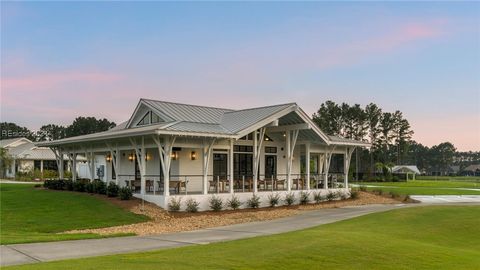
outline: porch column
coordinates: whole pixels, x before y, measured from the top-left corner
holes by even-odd
[[[325,154],[324,163],[324,189],[328,189],[328,177],[330,164],[332,155],[335,148],[334,146],[331,150],[327,149]]]
[[[172,137],[168,136],[163,139],[163,144],[160,140],[160,135],[153,135],[152,137],[157,146],[158,150],[162,168],[164,181],[164,196],[169,196],[169,178],[170,172],[171,156],[174,143],[176,139],[176,135]]]
[[[90,173],[90,177],[91,181],[94,181],[95,179],[95,156],[93,150],[91,150],[90,153],[90,160],[89,165]]]
[[[306,167],[305,165],[306,171],[306,189],[309,190],[310,190],[310,145],[311,144],[307,143],[305,145],[305,157]]]
[[[107,143],[106,144],[109,149],[111,159],[111,163],[113,168],[115,172],[115,184],[119,185],[118,184],[119,178],[118,180],[119,175],[118,171],[119,167],[119,161],[118,154],[119,156],[118,147],[115,148],[115,151],[111,144]],[[113,175],[112,176],[113,178]]]
[[[229,176],[230,174],[229,181],[229,192],[232,193],[234,192],[234,186],[233,188],[234,180],[233,182],[234,174],[234,140],[230,138],[229,160],[229,167],[228,165],[229,171]]]
[[[214,137],[210,142],[204,141],[202,150],[203,156],[203,194],[208,194],[208,171],[210,159],[212,155],[212,149],[216,139]]]
[[[44,168],[43,164],[43,160],[40,160],[40,169],[42,177],[43,180],[43,172]]]
[[[144,196],[145,194],[145,190],[146,190],[145,186],[146,181],[145,180],[146,169],[145,152],[144,142],[144,138],[142,135],[141,140],[141,144],[137,143],[136,139],[130,138],[130,140],[132,147],[134,147],[135,152],[136,156],[136,160],[138,164],[140,170],[141,178],[141,195]],[[140,145],[140,150],[139,148]]]
[[[345,188],[348,188],[348,177],[351,160],[352,155],[355,149],[355,147],[346,147],[344,155],[344,184]]]
[[[50,149],[52,150],[55,156],[56,160],[58,173],[59,175],[59,179],[63,179],[64,178],[63,163],[63,152],[61,148],[57,147],[51,147]]]
[[[259,176],[258,174],[260,161],[261,151],[265,135],[265,128],[260,128],[259,132],[258,133],[255,129],[253,136],[254,143],[253,152],[254,150],[253,157],[253,192],[256,193],[258,188],[257,189],[258,184]]]
[[[76,152],[73,152],[72,161],[72,181],[74,181],[74,183],[77,179],[77,156]]]
[[[292,182],[291,173],[292,167],[293,155],[299,131],[300,130],[290,130],[286,131],[286,141],[287,161],[287,191],[291,191]]]

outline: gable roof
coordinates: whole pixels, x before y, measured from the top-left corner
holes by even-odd
[[[413,173],[420,174],[420,172],[416,165],[397,165],[392,168],[392,173],[403,173],[408,172]]]
[[[51,142],[44,142],[37,144],[46,146],[77,142],[90,141],[101,139],[117,138],[128,135],[166,134],[239,139],[257,129],[268,125],[281,118],[283,125],[306,123],[310,129],[304,131],[304,138],[312,139],[327,144],[333,143],[347,145],[369,146],[368,143],[350,140],[334,140],[322,132],[296,103],[290,103],[237,110],[185,104],[146,99],[141,98],[129,120],[107,131],[86,135],[73,137]],[[156,124],[137,126],[133,125],[134,119],[138,119],[139,114],[144,112],[145,107],[159,116],[163,121]]]
[[[8,147],[18,142],[25,143],[30,143],[32,142],[28,139],[24,137],[18,137],[20,138],[16,138],[0,140],[0,147]]]
[[[466,171],[470,171],[474,172],[476,171],[480,171],[480,164],[473,164],[468,166],[463,170]]]

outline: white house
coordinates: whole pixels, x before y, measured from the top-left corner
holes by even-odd
[[[105,132],[40,143],[36,145],[52,148],[60,156],[65,153],[70,157],[75,168],[77,154],[86,155],[92,176],[100,169],[96,166],[100,154],[105,165],[103,173],[105,181],[113,181],[121,186],[128,186],[135,192],[135,196],[143,198],[162,207],[166,207],[172,196],[192,197],[201,203],[200,208],[207,209],[209,194],[216,194],[225,199],[235,193],[241,199],[250,198],[254,193],[263,198],[274,192],[282,193],[289,192],[297,193],[303,190],[319,190],[324,192],[328,189],[337,189],[347,193],[348,173],[330,174],[329,169],[332,156],[337,154],[343,157],[344,172],[348,172],[351,156],[356,147],[369,147],[368,143],[350,140],[324,134],[298,105],[293,103],[239,110],[190,105],[153,100],[141,99],[129,120]]]
[[[44,170],[58,170],[57,158],[52,150],[47,147],[37,147],[33,142],[26,138],[14,138],[8,139],[0,140],[0,147],[5,148],[13,159],[11,166],[6,170],[5,176],[9,178],[14,178],[17,172],[28,172],[36,169],[43,173]],[[64,160],[68,160],[67,156],[63,156]],[[63,166],[67,167],[65,162]]]
[[[408,180],[409,180],[409,175],[412,175],[413,178],[411,179],[415,180],[416,173],[417,174],[421,174],[417,166],[413,165],[397,165],[392,168],[392,173],[395,174],[400,174],[405,175],[405,179]]]

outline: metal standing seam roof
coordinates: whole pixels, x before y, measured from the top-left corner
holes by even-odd
[[[395,173],[395,172],[407,170],[413,173],[420,174],[420,172],[416,165],[397,165],[392,168],[392,172]]]
[[[7,147],[9,145],[13,143],[21,140],[26,140],[24,141],[29,142],[31,141],[27,139],[22,137],[18,137],[20,138],[16,138],[0,140],[0,147]]]
[[[51,149],[42,147],[38,147],[32,142],[27,142],[22,144],[15,147],[8,147],[7,149],[10,155],[16,159],[39,160],[56,160],[55,155]],[[64,154],[64,160],[69,158]]]
[[[228,136],[233,138],[240,135],[260,122],[265,120],[289,108],[298,108],[297,103],[291,103],[261,107],[237,110],[191,105],[168,102],[146,99],[140,99],[138,107],[143,104],[160,113],[162,118],[167,118],[165,122],[157,124],[145,126],[127,128],[126,126],[131,120],[124,122],[117,126],[107,131],[63,139],[52,142],[39,143],[38,145],[49,146],[58,143],[69,143],[121,137],[127,135],[140,135],[160,133],[173,134],[176,132],[188,134],[204,134],[207,136]],[[281,116],[282,121],[294,123],[302,122],[303,118],[290,112],[285,115]],[[301,138],[310,139],[318,139],[318,131],[310,130],[302,130]],[[337,140],[332,137],[331,139],[343,144],[356,144],[368,145],[367,143],[350,140]],[[134,118],[133,114],[130,119]]]

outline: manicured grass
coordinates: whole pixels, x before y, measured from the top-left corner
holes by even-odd
[[[368,190],[381,189],[386,192],[392,191],[400,194],[411,195],[480,195],[480,183],[474,182],[448,181],[440,181],[418,180],[412,180],[405,182],[359,182],[354,184],[378,186],[380,187],[369,187]],[[466,190],[468,189],[478,189],[476,190]]]
[[[10,269],[186,269],[399,269],[477,269],[480,264],[480,229],[479,225],[480,206],[431,206],[400,209],[361,217],[305,230],[271,236],[198,246],[192,246],[167,250],[61,261],[20,266]]]
[[[66,230],[93,228],[105,227],[140,222],[149,219],[144,216],[134,214],[112,204],[85,193],[78,193],[62,191],[55,191],[36,189],[31,184],[8,184],[0,183],[1,202],[0,215],[1,220],[0,227],[0,243],[5,244],[35,242],[81,239],[103,237],[96,234],[57,234]]]
[[[419,175],[421,176],[416,176],[416,179],[419,180],[423,180],[446,181],[467,181],[480,182],[480,176],[425,176]]]

